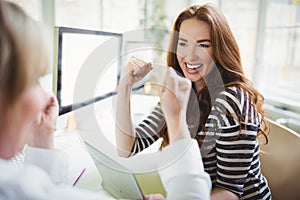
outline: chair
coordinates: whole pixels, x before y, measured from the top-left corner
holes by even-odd
[[[272,193],[273,199],[278,200],[287,200],[300,199],[300,136],[295,132],[269,119],[270,130],[269,137],[269,143],[266,145],[264,145],[264,140],[260,140],[260,148],[262,152],[260,155],[261,167],[262,173],[267,179]]]

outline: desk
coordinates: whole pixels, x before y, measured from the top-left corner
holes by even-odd
[[[69,161],[69,173],[67,179],[67,183],[71,185],[74,183],[79,174],[83,168],[87,168],[83,175],[78,182],[76,186],[82,188],[97,191],[101,189],[101,177],[98,172],[90,156],[83,146],[79,138],[76,130],[72,131],[64,130],[59,130],[58,133],[55,137],[55,144],[56,148],[66,153],[68,157]]]
[[[55,140],[55,144],[56,148],[61,150],[67,154],[69,161],[69,171],[67,179],[67,184],[72,185],[82,170],[82,169],[87,168],[77,183],[75,187],[90,190],[99,193],[99,197],[107,199],[114,199],[113,197],[104,190],[103,190],[101,185],[102,179],[94,164],[94,163],[90,156],[83,146],[79,138],[76,130],[72,131],[64,130],[60,130],[56,132]]]
[[[99,192],[103,197],[108,198],[115,199],[102,189],[101,183],[102,179],[91,157],[83,145],[79,137],[79,133],[77,129],[69,131],[65,128],[66,122],[66,116],[60,116],[58,120],[58,129],[55,134],[55,144],[56,148],[61,150],[67,154],[69,159],[69,169],[68,184],[72,185],[76,179],[83,168],[87,168],[85,172],[78,182],[76,186],[77,187],[90,190]],[[101,123],[101,128],[110,143],[114,143],[114,122],[112,108],[112,98],[109,98],[102,101],[96,103],[96,108],[95,110],[97,118],[98,123]],[[132,108],[134,124],[136,124],[149,114],[158,101],[157,97],[141,95],[133,95],[132,102],[135,105]],[[80,125],[79,129],[89,129],[87,121],[90,121],[86,117],[79,120]],[[159,146],[159,142],[153,145],[142,153],[152,152],[157,150]]]

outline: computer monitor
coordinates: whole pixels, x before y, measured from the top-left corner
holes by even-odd
[[[53,88],[53,90],[57,97],[59,105],[59,113],[60,115],[99,100],[115,94],[115,90],[121,73],[121,68],[122,62],[121,58],[122,48],[122,34],[110,32],[64,27],[55,27],[54,32],[54,39],[55,43],[54,48]],[[76,93],[80,93],[80,97],[76,97]],[[86,82],[81,81],[86,79]]]

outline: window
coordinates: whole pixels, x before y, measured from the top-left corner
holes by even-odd
[[[253,75],[253,69],[255,54],[256,32],[257,27],[259,0],[245,0],[241,1],[233,0],[228,1],[222,1],[220,7],[220,8],[226,17],[238,43],[240,49],[244,70],[248,78],[251,79]]]
[[[101,1],[95,0],[77,1],[79,0],[55,0],[55,25],[58,26],[64,26],[76,28],[97,29],[99,30],[102,26],[101,15],[102,15],[101,10]]]
[[[265,95],[267,112],[268,117],[278,121],[299,132],[300,132],[300,126],[297,124],[300,119],[300,88],[299,90],[300,81],[300,22],[299,24],[300,6],[299,1],[278,0],[268,1],[266,8],[266,14],[264,24],[263,43],[261,46],[263,50],[259,58],[262,61],[255,67],[258,67],[255,74],[257,76],[256,83],[261,91]]]
[[[8,0],[15,3],[19,5],[24,9],[27,14],[36,20],[41,21],[42,19],[41,1],[42,0]]]

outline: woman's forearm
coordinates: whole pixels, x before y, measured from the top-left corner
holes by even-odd
[[[134,143],[134,129],[132,124],[131,113],[130,103],[131,91],[132,87],[131,84],[126,83],[126,79],[121,79],[120,82],[118,89],[117,101],[116,116],[115,129],[116,127],[116,143],[118,148],[118,152],[119,156],[126,157],[130,154],[131,149]]]
[[[152,64],[139,59],[134,57],[132,57],[129,61],[126,67],[125,72],[121,78],[119,83],[117,99],[116,120],[115,125],[116,123],[116,141],[118,148],[118,154],[123,157],[127,157],[130,153],[135,140],[135,134],[134,129],[132,124],[130,104],[130,100],[132,87],[133,84],[139,81],[148,74],[148,73],[152,68]]]

